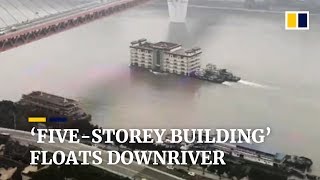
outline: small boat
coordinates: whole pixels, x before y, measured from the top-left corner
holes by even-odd
[[[226,81],[233,82],[237,82],[242,78],[233,75],[233,74],[229,72],[225,69],[218,69],[215,65],[211,64],[207,64],[205,68],[205,69],[200,68],[195,71],[195,72],[191,74],[191,76],[198,79],[205,80],[212,82],[218,83],[222,83]]]

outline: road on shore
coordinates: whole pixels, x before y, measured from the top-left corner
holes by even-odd
[[[73,151],[77,154],[78,151],[96,151],[98,150],[102,152],[102,156],[103,162],[99,165],[94,165],[97,167],[118,175],[127,177],[131,179],[140,180],[138,179],[157,180],[183,180],[183,179],[165,172],[158,170],[148,166],[140,165],[134,162],[129,165],[125,165],[121,163],[114,165],[107,165],[108,159],[108,155],[107,151],[99,149],[93,146],[89,146],[81,143],[73,144],[67,143],[69,142],[60,143],[48,144],[50,143],[38,144],[37,141],[37,137],[31,135],[31,133],[23,131],[3,128],[0,128],[0,133],[9,133],[11,138],[16,140],[23,144],[27,145],[28,144],[36,146],[48,151],[52,152],[60,150],[67,154],[71,151]],[[92,157],[88,157],[88,162],[90,162],[94,159]],[[83,160],[80,156],[78,160]]]

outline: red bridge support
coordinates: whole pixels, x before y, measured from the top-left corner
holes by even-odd
[[[115,2],[108,4],[106,4],[100,7],[96,7],[83,12],[79,12],[68,16],[67,17],[59,18],[39,24],[25,28],[0,36],[0,53],[9,49],[34,41],[65,30],[87,23],[92,21],[121,11],[135,6],[148,1],[149,0],[123,0],[119,2]]]

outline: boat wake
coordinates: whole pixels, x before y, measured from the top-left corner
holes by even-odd
[[[228,86],[231,86],[235,84],[234,82],[230,82],[226,81],[221,84]]]
[[[277,89],[275,88],[270,86],[264,85],[258,83],[242,80],[238,81],[239,83],[245,85],[257,88],[270,89]]]
[[[149,70],[150,72],[156,75],[167,75],[168,73],[159,72],[155,71]]]

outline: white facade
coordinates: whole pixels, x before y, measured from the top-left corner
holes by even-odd
[[[193,71],[194,71],[199,68],[200,68],[200,54],[198,54],[187,56],[183,56],[169,53],[165,53],[164,58],[164,64],[163,71],[178,74],[188,75]]]
[[[200,62],[201,48],[184,49],[178,44],[163,42],[154,43],[149,43],[144,39],[140,39],[142,40],[135,41],[131,43],[130,49],[131,65],[160,71],[165,72],[184,75],[188,75],[192,72],[196,71],[201,66]]]
[[[131,48],[131,64],[134,64],[138,66],[138,67],[151,68],[152,68],[153,64],[152,57],[152,52],[151,50],[147,50],[135,48]]]

